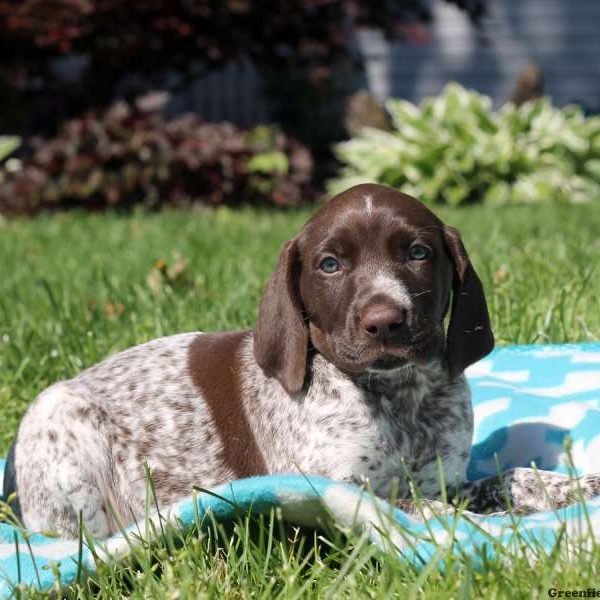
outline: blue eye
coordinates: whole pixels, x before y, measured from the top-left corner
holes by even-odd
[[[419,261],[428,258],[430,254],[429,248],[421,244],[416,243],[410,246],[409,253],[409,257],[411,260],[415,260]]]
[[[341,266],[339,262],[334,258],[332,257],[328,257],[323,259],[319,265],[319,269],[328,274],[334,273],[340,270]]]

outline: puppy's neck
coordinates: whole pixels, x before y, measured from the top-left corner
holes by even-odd
[[[435,360],[425,365],[408,364],[397,369],[381,370],[367,370],[362,374],[355,376],[345,375],[322,355],[316,352],[311,361],[311,379],[314,384],[327,386],[330,381],[344,381],[363,390],[367,396],[378,397],[384,397],[390,400],[403,396],[419,399],[429,393],[434,389],[448,382],[448,375],[441,360]]]

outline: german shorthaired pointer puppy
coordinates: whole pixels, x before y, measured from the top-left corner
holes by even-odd
[[[190,494],[193,486],[212,487],[236,478],[262,474],[300,472],[371,486],[376,494],[386,497],[395,485],[401,499],[411,498],[411,481],[428,498],[440,498],[439,464],[449,485],[464,482],[473,431],[473,414],[464,369],[491,351],[493,340],[483,289],[456,230],[445,225],[419,201],[380,185],[359,185],[329,200],[281,251],[276,269],[264,291],[255,330],[218,333],[189,333],[158,339],[122,352],[69,380],[54,384],[39,395],[21,422],[7,471],[6,493],[16,491],[24,524],[33,530],[52,530],[64,536],[77,536],[81,514],[85,527],[97,538],[117,531],[113,513],[125,525],[144,514],[147,491],[144,463],[151,469],[157,500],[162,507]],[[552,494],[546,495],[535,472],[521,468],[497,478],[459,486],[452,491],[469,497],[475,510],[503,508],[506,490],[516,510],[547,509],[572,500],[575,486],[560,475],[541,473]],[[586,495],[594,495],[599,482],[583,477],[578,483]],[[412,511],[408,499],[400,504]]]

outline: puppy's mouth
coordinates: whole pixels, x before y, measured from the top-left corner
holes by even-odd
[[[368,370],[382,372],[389,372],[403,368],[428,362],[435,352],[437,344],[430,336],[423,336],[422,338],[413,340],[409,343],[403,344],[397,344],[385,343],[381,345],[377,354],[367,367]]]
[[[378,373],[390,375],[397,371],[409,370],[413,367],[423,366],[430,363],[432,359],[438,356],[443,349],[443,341],[438,337],[429,333],[418,336],[414,336],[409,340],[387,340],[376,343],[362,344],[341,344],[334,346],[335,350],[329,354],[323,352],[340,370],[356,377],[366,373]]]

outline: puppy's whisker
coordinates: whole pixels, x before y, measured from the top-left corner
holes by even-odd
[[[419,292],[411,293],[410,296],[411,299],[416,298],[423,295],[430,293],[433,293],[433,290],[429,289],[430,290],[426,290]]]

